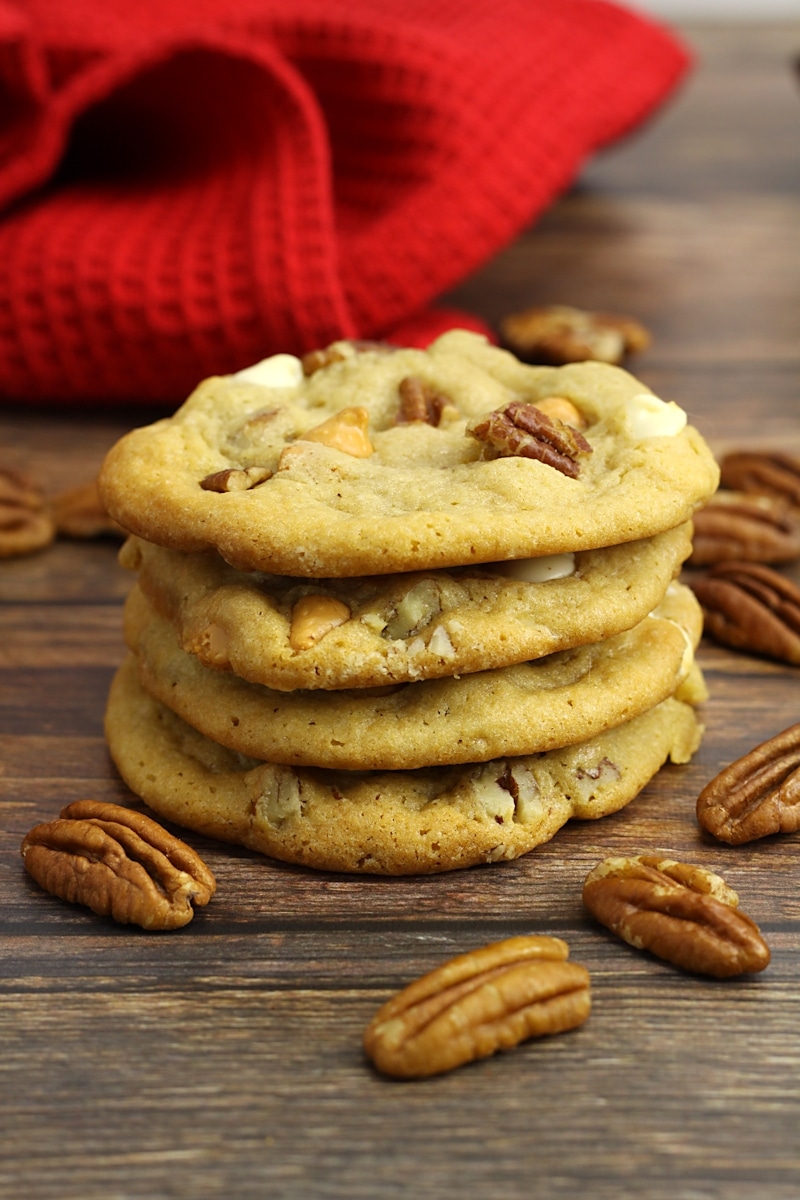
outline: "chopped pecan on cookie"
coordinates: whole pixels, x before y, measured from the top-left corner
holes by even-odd
[[[583,900],[588,910],[601,923],[633,947],[646,950],[682,969],[721,978],[762,971],[770,962],[770,952],[755,923],[738,909],[738,896],[721,877],[705,869],[652,854],[605,859],[594,868],[584,881]]]
[[[437,390],[434,386],[418,376],[408,376],[399,381],[398,390],[400,403],[396,419],[397,424],[421,422],[437,427],[440,423],[444,412],[448,407],[455,409],[450,398]]]
[[[200,482],[200,486],[203,490],[221,493],[246,491],[269,479],[273,473],[268,467],[252,466],[245,468],[229,468],[214,472],[204,477]]]
[[[578,430],[555,417],[549,416],[536,404],[515,401],[467,424],[466,434],[482,442],[498,456],[516,456],[535,459],[571,478],[577,478],[580,472],[580,459],[592,454],[592,447]]]
[[[216,879],[197,853],[146,815],[116,804],[86,800],[66,805],[57,820],[38,825],[25,836],[21,849],[26,870],[45,890],[69,902],[83,904],[100,916],[110,916],[120,923],[135,924],[149,930],[167,930],[183,926],[192,920],[195,905],[207,905],[216,890]]]
[[[24,473],[8,468],[0,468],[0,559],[25,555],[44,548],[52,542],[55,536],[55,525],[46,505],[42,491],[34,481]]]
[[[582,966],[567,961],[568,945],[560,939],[546,936],[515,937],[462,954],[407,986],[379,1010],[364,1033],[364,1049],[381,1073],[400,1078],[422,1078],[444,1073],[464,1064],[513,1047],[528,1038],[555,1034],[577,1027],[587,1019],[591,1005],[589,973]]]
[[[593,360],[619,365],[628,354],[645,349],[650,344],[650,334],[642,324],[632,318],[597,312],[589,312],[571,306],[554,305],[530,308],[507,316],[499,323],[502,343],[525,361],[554,365],[562,365],[572,362]]]

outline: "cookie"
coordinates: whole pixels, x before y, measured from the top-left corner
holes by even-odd
[[[280,860],[326,870],[391,875],[439,872],[516,858],[551,838],[570,818],[600,818],[627,806],[666,761],[686,763],[698,746],[702,731],[691,705],[672,697],[635,717],[580,744],[542,754],[456,767],[390,773],[358,774],[287,767],[244,759],[204,737],[140,687],[135,660],[131,656],[118,671],[111,689],[106,717],[106,737],[114,760],[126,784],[163,818],[211,837],[240,844]]]
[[[149,541],[186,552],[216,549],[233,566],[292,576],[332,578],[426,570],[568,553],[643,539],[685,522],[716,488],[719,470],[707,446],[677,405],[661,401],[622,368],[593,362],[551,368],[528,366],[474,333],[450,331],[426,349],[385,350],[340,343],[305,364],[281,354],[238,374],[206,380],[173,416],[127,434],[109,453],[99,479],[103,501],[114,520]]]
[[[132,537],[119,556],[124,565],[139,572],[138,582],[154,608],[173,622],[181,648],[196,655],[205,666],[221,669],[276,690],[353,688],[451,676],[518,663],[591,642],[604,640],[638,623],[657,604],[691,550],[691,522],[653,537],[615,547],[504,564],[497,569],[476,567],[378,577],[312,581],[235,570],[214,553],[179,553]]]
[[[499,756],[528,754],[583,741],[634,716],[671,695],[689,671],[702,628],[701,610],[690,589],[674,582],[655,611],[630,630],[603,641],[527,663],[463,676],[370,689],[278,692],[208,668],[179,648],[172,625],[151,610],[138,587],[133,589],[126,606],[126,640],[138,658],[144,687],[209,738],[245,755],[274,762],[350,770],[393,770],[488,760]]]

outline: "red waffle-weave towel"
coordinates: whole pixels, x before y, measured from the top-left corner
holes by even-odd
[[[7,401],[176,403],[205,375],[237,369],[275,351],[302,352],[342,336],[381,337],[403,323],[418,342],[443,319],[418,315],[429,303],[504,246],[571,182],[588,155],[641,122],[671,90],[687,66],[687,53],[664,28],[603,0],[140,0],[0,0],[0,395]]]

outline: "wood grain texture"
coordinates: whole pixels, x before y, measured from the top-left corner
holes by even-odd
[[[666,767],[626,811],[596,823],[571,823],[549,843],[520,861],[432,878],[383,880],[307,872],[187,834],[218,876],[218,895],[182,932],[157,936],[123,928],[45,896],[23,871],[18,846],[28,829],[74,799],[131,800],[110,763],[101,732],[105,694],[122,650],[119,616],[131,579],[116,563],[116,544],[61,542],[46,552],[0,565],[0,1192],[1,1200],[105,1200],[174,1197],[453,1198],[464,1195],[606,1200],[796,1200],[800,1193],[800,987],[800,898],[797,835],[736,848],[715,843],[697,827],[693,806],[701,787],[727,763],[799,718],[800,680],[797,670],[704,644],[701,656],[712,696],[704,707],[705,740],[691,765]],[[654,344],[630,365],[653,390],[684,405],[715,447],[758,444],[800,449],[800,94],[790,63],[800,48],[800,22],[780,25],[686,27],[699,64],[671,108],[629,141],[594,160],[568,197],[450,298],[491,320],[532,303],[563,302],[629,313],[651,326]],[[585,1027],[422,1083],[390,1083],[375,1075],[361,1053],[361,1031],[388,994],[455,953],[520,932],[562,936],[593,978],[593,1011]],[[719,982],[690,977],[617,941],[581,909],[581,882],[600,857],[655,850],[707,866],[725,876],[772,946],[773,964],[758,978]],[[0,460],[32,471],[52,492],[92,477],[107,447],[142,415],[82,417],[0,411]]]

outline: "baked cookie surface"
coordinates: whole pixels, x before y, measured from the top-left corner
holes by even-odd
[[[137,656],[143,687],[205,735],[234,751],[271,762],[351,770],[399,770],[529,754],[585,740],[627,720],[671,695],[690,671],[702,628],[702,612],[690,589],[674,582],[657,608],[634,627],[607,640],[521,664],[462,676],[370,689],[279,692],[206,667],[179,647],[173,626],[151,609],[138,587],[130,593],[125,612],[126,641]]]
[[[386,574],[574,552],[646,538],[685,522],[716,488],[719,471],[706,444],[676,405],[662,403],[625,370],[595,362],[556,368],[531,367],[467,331],[451,331],[424,350],[361,349],[346,342],[329,349],[309,375],[293,357],[282,354],[232,376],[207,379],[172,417],[127,434],[108,454],[100,478],[103,502],[120,525],[151,542],[185,551],[217,550],[232,566],[293,576],[328,577]],[[540,406],[566,401],[577,422],[542,419]]]
[[[628,805],[667,760],[687,763],[699,744],[702,731],[691,705],[672,697],[621,725],[583,743],[537,755],[463,766],[391,773],[349,773],[294,768],[248,760],[210,741],[146,692],[140,685],[133,656],[122,665],[112,684],[106,716],[106,737],[113,758],[126,784],[163,818],[205,835],[240,844],[283,861],[325,870],[392,875],[439,872],[516,858],[551,838],[571,818],[600,818]]]
[[[132,537],[120,553],[123,564],[138,572],[138,582],[154,609],[173,622],[180,645],[208,667],[231,671],[240,677],[277,690],[366,687],[462,674],[518,663],[591,642],[604,640],[640,622],[656,605],[691,550],[691,522],[648,539],[594,551],[501,564],[498,571],[477,567],[389,576],[312,581],[235,570],[214,553],[180,553]]]

